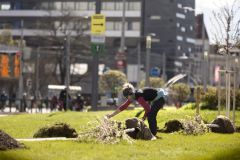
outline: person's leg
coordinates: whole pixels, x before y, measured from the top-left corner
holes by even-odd
[[[156,117],[158,112],[163,106],[165,102],[163,98],[161,98],[157,100],[151,105],[151,110],[148,115],[148,119],[149,127],[153,135],[156,135],[157,131],[157,122]]]

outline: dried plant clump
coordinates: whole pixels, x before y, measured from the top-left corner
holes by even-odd
[[[106,144],[115,144],[123,140],[127,141],[128,143],[132,143],[133,141],[126,133],[126,132],[122,126],[122,124],[121,122],[113,121],[103,118],[105,119],[97,119],[96,121],[90,122],[89,122],[87,126],[84,127],[84,131],[80,133],[78,138],[80,142],[86,141],[84,142],[94,141]]]
[[[186,135],[201,135],[207,132],[208,132],[208,128],[206,124],[203,121],[201,117],[202,116],[197,116],[193,117],[188,117],[185,119],[181,120],[182,126],[183,128],[182,133]]]

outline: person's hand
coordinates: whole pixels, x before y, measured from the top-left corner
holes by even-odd
[[[106,114],[104,117],[104,118],[109,119],[112,117],[110,114]]]
[[[146,119],[146,117],[142,117],[142,121],[145,121]]]

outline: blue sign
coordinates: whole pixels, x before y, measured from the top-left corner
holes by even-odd
[[[160,69],[158,67],[154,67],[152,68],[151,68],[150,72],[150,76],[155,77],[159,77],[160,75]]]

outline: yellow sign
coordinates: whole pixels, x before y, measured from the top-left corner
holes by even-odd
[[[95,14],[91,16],[91,34],[104,34],[105,30],[105,25],[106,19],[104,15],[100,14]]]

